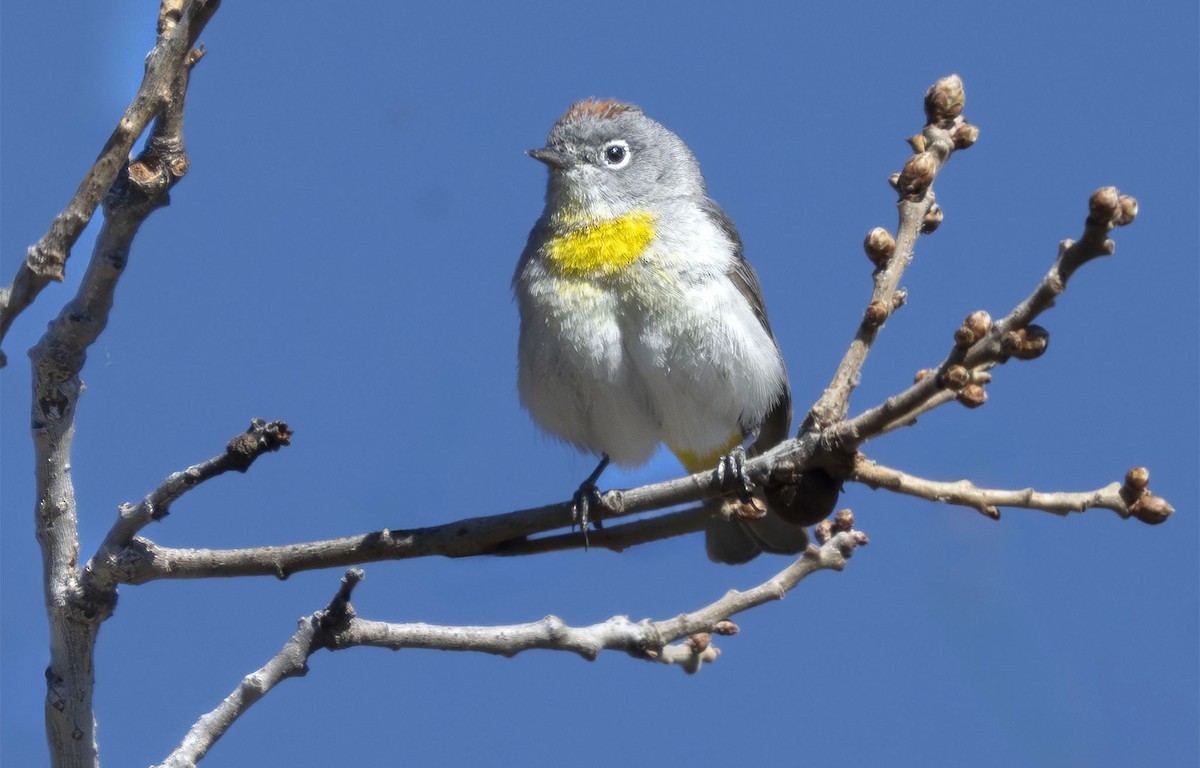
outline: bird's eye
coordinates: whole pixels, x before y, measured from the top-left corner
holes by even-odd
[[[628,144],[622,140],[614,140],[605,145],[602,153],[605,163],[611,168],[620,168],[625,166],[629,161],[631,153]]]

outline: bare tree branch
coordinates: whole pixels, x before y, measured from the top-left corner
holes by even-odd
[[[11,289],[0,294],[0,337],[14,317],[33,300],[49,279],[61,279],[68,252],[103,197],[105,219],[76,296],[69,302],[30,352],[33,392],[31,417],[36,471],[35,532],[41,548],[50,644],[45,717],[52,764],[68,766],[99,765],[92,702],[95,641],[100,623],[110,614],[113,602],[90,603],[83,594],[79,569],[78,513],[70,467],[75,412],[82,387],[80,376],[88,351],[107,324],[116,286],[127,262],[133,237],[150,213],[167,204],[169,187],[187,170],[181,136],[167,136],[167,130],[179,131],[189,67],[199,58],[188,50],[217,3],[196,2],[185,9],[175,26],[163,32],[149,58],[142,87],[68,208],[54,220],[49,232],[30,252]],[[168,141],[173,147],[166,181],[144,185],[123,170],[130,149],[149,121],[157,117],[153,139]]]
[[[326,608],[300,620],[296,631],[279,652],[262,667],[244,678],[236,689],[216,708],[203,716],[195,723],[175,750],[160,764],[160,768],[193,768],[230,726],[256,702],[286,678],[303,676],[308,672],[307,659],[316,651],[331,646],[333,634],[353,619],[354,610],[349,601],[352,590],[363,578],[363,571],[351,570],[343,576],[339,590]]]
[[[1137,202],[1132,197],[1120,195],[1114,187],[1096,190],[1089,202],[1089,212],[1080,241],[1065,240],[1061,243],[1055,263],[1030,294],[1003,319],[994,323],[985,311],[971,313],[955,334],[956,344],[936,370],[923,371],[911,387],[854,417],[834,425],[825,434],[830,446],[842,449],[852,449],[900,425],[912,424],[918,415],[955,398],[968,405],[982,405],[982,400],[965,398],[964,394],[983,394],[983,372],[1014,357],[1027,360],[1037,358],[1047,349],[1049,334],[1030,322],[1054,305],[1056,297],[1064,291],[1069,277],[1082,265],[1100,256],[1113,254],[1116,245],[1106,235],[1115,227],[1128,225],[1136,218]]]
[[[412,529],[385,529],[352,536],[284,545],[222,550],[164,547],[144,537],[135,537],[127,546],[109,556],[116,580],[133,585],[164,578],[177,579],[263,575],[285,578],[298,571],[359,565],[371,562],[432,556],[462,557],[492,554],[521,554],[527,550],[570,548],[565,539],[543,544],[524,541],[527,537],[573,526],[570,501],[501,514],[468,518],[436,526]],[[715,471],[708,471],[636,488],[604,492],[594,510],[593,519],[609,520],[718,497],[726,490]],[[816,437],[792,439],[744,464],[747,476],[756,484],[770,484],[815,465]],[[626,532],[623,525],[615,537],[598,531],[600,546],[613,548],[697,531],[691,522],[684,524],[681,517],[670,521],[650,522]]]
[[[1122,518],[1134,517],[1149,524],[1163,523],[1174,510],[1165,500],[1152,494],[1148,487],[1149,473],[1143,468],[1130,469],[1123,484],[1115,482],[1094,491],[1069,493],[1065,492],[1040,492],[1030,488],[1015,490],[980,489],[968,480],[944,482],[925,479],[880,465],[858,453],[850,479],[876,489],[881,488],[933,501],[970,507],[993,519],[1000,519],[999,506],[1039,510],[1062,516],[1092,508],[1102,508],[1114,511]]]
[[[30,248],[11,285],[0,291],[0,342],[16,317],[31,304],[50,281],[62,281],[65,275],[65,265],[72,248],[123,168],[134,144],[151,122],[162,113],[165,105],[174,98],[180,77],[192,64],[189,54],[199,35],[219,4],[219,0],[195,0],[186,4],[175,0],[163,3],[159,24],[159,35],[155,46],[146,59],[145,72],[141,86],[67,207],[55,218],[46,234]],[[6,361],[0,352],[0,367]]]
[[[857,531],[840,531],[822,546],[810,545],[801,557],[767,581],[745,592],[733,590],[703,608],[665,620],[633,622],[622,616],[613,617],[601,623],[579,628],[569,627],[554,615],[528,624],[487,627],[448,627],[423,624],[399,624],[353,619],[345,630],[336,633],[334,649],[363,645],[390,649],[417,648],[482,652],[510,657],[527,650],[536,649],[568,651],[592,661],[604,650],[622,651],[634,657],[669,664],[682,664],[687,672],[697,672],[701,661],[694,646],[669,650],[668,644],[697,633],[717,633],[719,624],[737,614],[771,601],[780,599],[808,575],[824,569],[842,570],[855,547],[868,542],[866,536]]]
[[[218,707],[200,718],[159,768],[192,768],[251,706],[287,678],[305,676],[308,658],[319,649],[339,650],[360,646],[394,649],[413,648],[487,653],[510,657],[531,649],[566,651],[592,661],[604,650],[622,651],[635,658],[679,666],[690,674],[719,657],[719,649],[710,641],[713,634],[733,635],[739,630],[729,617],[780,598],[806,577],[820,570],[842,570],[856,547],[867,544],[867,537],[859,531],[842,530],[819,547],[811,544],[802,556],[767,581],[745,592],[732,591],[698,610],[660,621],[644,620],[636,623],[621,615],[587,627],[571,627],[554,615],[526,624],[491,626],[441,626],[422,623],[400,624],[359,619],[349,600],[351,590],[364,577],[360,570],[347,571],[338,594],[325,609],[300,620],[298,630],[269,662],[245,678]]]
[[[900,195],[898,236],[893,240],[887,230],[878,229],[869,234],[865,245],[868,255],[879,266],[874,274],[874,290],[863,319],[828,388],[810,411],[800,431],[818,430],[843,420],[848,412],[850,394],[858,383],[863,364],[885,321],[904,301],[903,294],[898,294],[899,283],[913,257],[916,240],[920,234],[932,232],[943,217],[934,200],[932,185],[938,173],[956,149],[964,149],[972,145],[978,137],[978,129],[966,122],[961,115],[966,100],[961,80],[956,74],[937,81],[928,91],[925,98],[927,123],[921,133],[910,140],[915,153],[907,162],[902,173],[894,175],[891,180]]]
[[[109,612],[115,603],[116,575],[122,552],[140,530],[154,521],[160,520],[168,515],[170,505],[188,491],[208,480],[230,471],[246,472],[259,456],[290,444],[292,433],[285,422],[277,421],[268,423],[260,419],[253,419],[249,428],[229,441],[223,453],[173,474],[137,504],[123,504],[120,508],[118,518],[98,550],[85,567],[82,581],[85,595],[89,603],[108,606]]]
[[[590,532],[587,542],[587,547],[620,552],[635,546],[703,531],[712,511],[703,506],[694,506],[682,510],[614,526],[609,526]],[[577,532],[573,532],[528,539],[515,540],[503,542],[495,548],[494,554],[509,556],[538,554],[547,552],[572,550],[584,548],[584,540]]]
[[[137,504],[125,504],[100,548],[80,572],[77,514],[68,458],[86,351],[104,329],[133,238],[148,214],[168,203],[168,192],[189,167],[183,140],[183,106],[191,67],[204,53],[190,47],[218,4],[215,0],[163,0],[159,20],[159,42],[148,60],[143,86],[72,202],[30,252],[11,287],[0,294],[0,337],[49,280],[62,278],[69,252],[103,195],[105,221],[77,296],[68,304],[32,352],[34,379],[33,423],[38,472],[37,532],[42,548],[51,640],[46,721],[56,765],[97,765],[92,706],[92,670],[97,628],[114,610],[117,586],[159,579],[272,575],[283,578],[296,571],[423,556],[523,555],[582,546],[578,533],[543,534],[571,527],[571,502],[408,530],[390,530],[291,545],[222,550],[170,549],[138,535],[193,486],[232,469],[244,472],[259,455],[287,444],[291,433],[283,422],[256,421],[218,456],[173,474]],[[897,238],[878,228],[867,237],[866,250],[877,266],[871,302],[832,383],[808,414],[799,436],[746,463],[748,478],[766,489],[797,488],[810,470],[916,496],[967,506],[997,518],[999,505],[1024,507],[1062,514],[1099,506],[1152,523],[1165,521],[1172,507],[1149,491],[1147,471],[1132,469],[1123,483],[1079,494],[981,489],[966,481],[939,483],[877,465],[856,452],[863,442],[905,425],[952,398],[971,406],[983,404],[990,368],[1013,357],[1029,359],[1045,351],[1048,335],[1030,322],[1051,305],[1077,267],[1112,250],[1107,231],[1133,221],[1137,203],[1108,187],[1093,195],[1083,236],[1078,243],[1064,242],[1055,265],[1030,296],[997,324],[982,312],[972,313],[955,335],[956,345],[936,371],[925,371],[911,388],[848,421],[849,400],[879,329],[906,298],[899,285],[920,234],[933,231],[942,218],[931,185],[954,151],[972,145],[979,132],[962,118],[963,84],[954,76],[940,80],[926,93],[927,126],[910,140],[915,153],[891,180],[900,197]],[[588,627],[572,628],[553,616],[534,623],[496,627],[445,627],[360,620],[348,600],[362,573],[347,571],[338,594],[325,609],[307,617],[281,651],[196,724],[162,765],[194,766],[242,713],[285,678],[303,675],[314,651],[359,646],[468,650],[509,656],[534,648],[569,651],[593,660],[603,650],[620,650],[639,658],[680,665],[690,673],[719,655],[710,635],[737,631],[727,617],[779,598],[816,570],[841,569],[855,547],[867,542],[845,511],[816,527],[819,542],[774,578],[746,592],[732,592],[702,609],[663,621],[632,622],[620,616]],[[594,519],[614,520],[720,496],[726,488],[714,471],[602,495]],[[606,527],[591,536],[592,545],[615,550],[698,531],[710,512],[695,506]],[[153,117],[155,124],[143,153],[122,168],[133,142]]]

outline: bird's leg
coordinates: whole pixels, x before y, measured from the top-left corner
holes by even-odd
[[[729,453],[721,457],[716,468],[716,474],[718,482],[728,492],[736,493],[742,501],[747,501],[753,489],[753,485],[745,471],[745,464],[747,457],[745,447],[739,443]]]
[[[610,457],[606,454],[602,454],[600,462],[590,475],[583,481],[573,496],[572,503],[572,523],[580,526],[583,533],[585,551],[588,547],[588,538],[589,512],[592,505],[600,503],[600,494],[597,487],[596,482],[610,463]],[[593,521],[598,530],[602,527],[599,520]]]

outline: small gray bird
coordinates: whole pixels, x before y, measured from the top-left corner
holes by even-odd
[[[699,164],[683,140],[630,104],[589,99],[574,104],[553,126],[545,147],[527,153],[550,168],[545,208],[531,232],[512,281],[521,319],[517,381],[521,401],[540,428],[602,459],[576,497],[583,505],[609,460],[628,467],[645,463],[663,442],[691,473],[714,468],[728,456],[755,455],[781,442],[790,430],[791,404],[786,368],[768,323],[758,278],[742,254],[742,244],[732,221],[707,195]],[[707,553],[712,560],[730,563],[746,562],[761,551],[796,553],[808,544],[805,531],[770,512],[755,519],[714,514],[706,530]]]

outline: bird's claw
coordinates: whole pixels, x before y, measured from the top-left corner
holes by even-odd
[[[744,500],[749,497],[754,487],[745,471],[746,453],[744,446],[738,445],[727,454],[721,457],[716,469],[716,476],[719,484],[728,491],[736,493]]]
[[[590,513],[593,506],[600,506],[602,502],[600,493],[596,485],[590,482],[584,482],[572,496],[572,527],[578,525],[583,532],[585,550],[588,544],[587,539],[589,524],[594,525],[598,530],[602,528],[601,521],[590,519]]]
[[[572,527],[578,524],[583,534],[585,552],[588,548],[588,534],[589,522],[599,531],[602,527],[600,520],[590,520],[590,513],[593,505],[599,507],[603,503],[596,482],[610,462],[608,455],[604,453],[598,465],[589,477],[584,480],[573,495],[571,508],[572,518]]]

